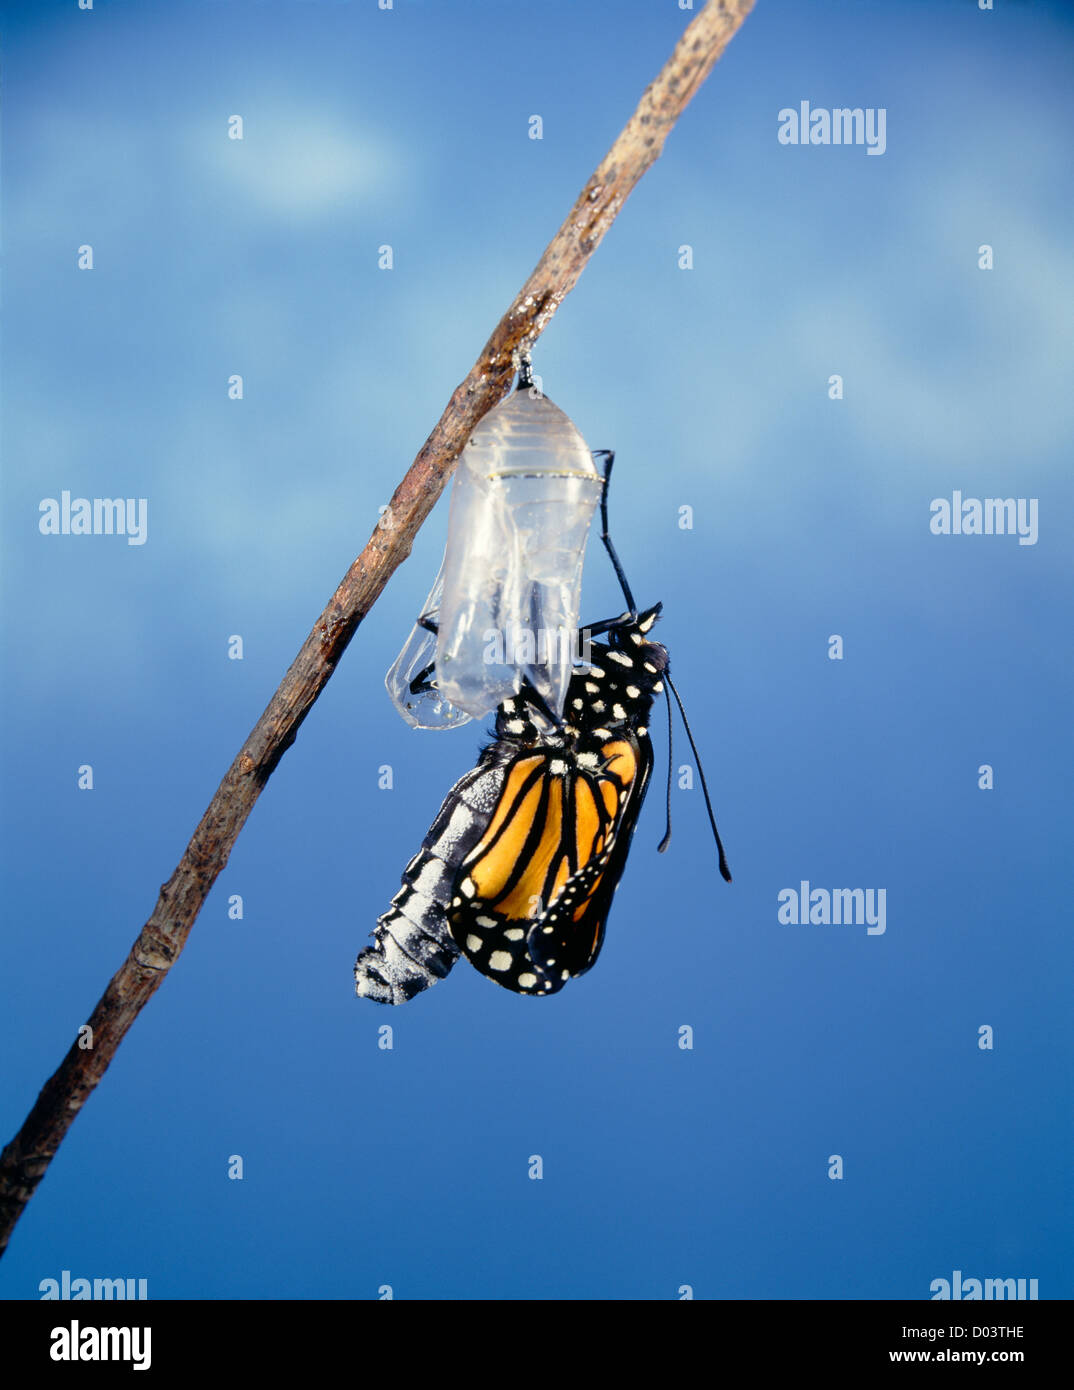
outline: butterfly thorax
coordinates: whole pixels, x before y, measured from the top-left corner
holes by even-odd
[[[664,691],[662,681],[669,664],[667,649],[646,637],[660,613],[660,604],[630,619],[627,614],[608,632],[608,642],[586,642],[586,662],[576,667],[569,684],[561,723],[557,726],[522,694],[504,702],[497,711],[495,730],[497,742],[520,747],[563,748],[568,755],[578,758],[581,766],[594,766],[590,756],[616,734],[630,728],[640,738],[646,734],[653,699]]]

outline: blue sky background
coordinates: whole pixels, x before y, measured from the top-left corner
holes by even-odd
[[[936,1277],[1037,1277],[1041,1298],[1071,1297],[1070,845],[1072,297],[1069,111],[1074,25],[1062,4],[759,2],[538,345],[536,370],[592,446],[617,449],[613,532],[640,603],[665,602],[660,630],[702,748],[736,882],[721,882],[699,791],[675,791],[673,846],[658,857],[665,736],[656,720],[656,772],[597,967],[548,1001],[498,990],[464,963],[427,995],[393,1012],[353,998],[352,964],[453,781],[475,761],[481,730],[418,734],[394,713],[381,683],[435,574],[446,532],[446,498],[367,620],[259,802],[182,955],[73,1127],[0,1263],[0,1295],[32,1298],[47,1276],[147,1277],[151,1298],[406,1298],[677,1298],[927,1298]],[[672,0],[539,3],[113,3],[3,6],[3,232],[4,1045],[0,1140],[13,1134],[139,931],[222,775],[448,398],[689,19]],[[148,541],[39,535],[38,502],[61,493],[148,498]],[[799,104],[887,108],[887,152],[778,144],[777,111]],[[1039,498],[1039,541],[930,535],[930,500],[952,494]],[[800,883],[887,889],[887,930],[779,924],[776,895]],[[583,593],[590,619],[619,609],[613,575],[594,546]]]

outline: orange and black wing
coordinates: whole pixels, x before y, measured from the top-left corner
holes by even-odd
[[[556,993],[566,981],[590,968],[599,953],[612,897],[621,875],[653,763],[649,738],[624,731],[587,753],[544,748],[521,752],[510,762],[486,829],[459,867],[447,920],[453,939],[473,965],[495,982],[524,995]]]

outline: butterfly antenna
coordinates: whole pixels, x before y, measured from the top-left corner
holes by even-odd
[[[682,701],[669,675],[665,672],[663,678],[674,695],[696,762],[712,829],[718,851],[720,872],[725,881],[731,882],[732,878],[716,824],[702,765]]]
[[[603,483],[601,497],[602,541],[610,558],[621,586],[631,620],[636,619],[638,611],[622,566],[610,537],[608,523],[608,489],[615,456],[614,451],[604,450],[596,450],[593,455],[604,459]]]
[[[668,768],[666,794],[666,833],[657,848],[662,853],[666,850],[671,840],[671,797],[672,789],[673,745],[672,712],[670,698],[667,699],[668,735],[669,744],[668,751]]]

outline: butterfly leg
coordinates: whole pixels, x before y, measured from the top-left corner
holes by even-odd
[[[532,706],[556,729],[561,729],[563,721],[557,717],[541,693],[530,681],[528,677],[524,677],[517,698],[523,700]]]
[[[435,668],[435,661],[421,669],[409,683],[409,692],[414,695],[429,693],[436,688],[435,683],[430,678]],[[434,635],[438,635],[438,624],[428,616],[422,615],[416,621],[417,626]]]

